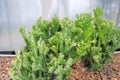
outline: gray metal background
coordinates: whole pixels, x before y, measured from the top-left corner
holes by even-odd
[[[98,7],[98,6],[103,8],[103,13],[104,11],[103,17],[111,21],[113,21],[116,23],[116,27],[118,27],[120,24],[120,0],[0,0],[0,51],[13,50],[21,49],[24,45],[23,39],[22,38],[19,32],[19,27],[21,26],[25,26],[27,31],[28,30],[29,30],[36,21],[40,16],[44,19],[51,19],[54,14],[58,14],[61,18],[66,17],[70,17],[68,18],[74,19],[74,16],[77,14],[88,12],[91,12],[94,8]]]

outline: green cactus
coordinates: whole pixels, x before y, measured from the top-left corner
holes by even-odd
[[[83,14],[79,15],[76,16],[75,20],[70,20],[69,18],[59,19],[59,17],[55,15],[51,21],[46,20],[42,20],[42,18],[39,18],[36,24],[33,25],[32,30],[27,33],[25,31],[24,27],[21,27],[20,30],[26,45],[25,46],[22,50],[18,51],[16,51],[16,59],[12,61],[12,67],[10,71],[10,78],[13,80],[66,80],[67,78],[71,73],[70,67],[79,59],[81,58],[85,65],[91,69],[89,70],[101,70],[104,66],[105,65],[112,60],[113,56],[113,52],[118,48],[120,48],[120,28],[116,29],[114,28],[114,24],[111,22],[106,21],[105,19],[101,18],[102,14],[102,9],[98,8],[97,7],[94,11],[93,15],[90,13]]]

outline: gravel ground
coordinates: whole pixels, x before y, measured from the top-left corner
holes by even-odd
[[[102,71],[98,72],[99,71],[94,72],[90,72],[87,67],[84,67],[84,66],[81,61],[82,60],[79,60],[76,62],[77,63],[72,66],[72,73],[70,77],[69,76],[68,80],[120,80],[120,54],[116,54],[113,56],[115,56],[112,62],[108,64],[104,67]]]
[[[97,72],[90,72],[87,67],[84,67],[84,66],[81,61],[82,60],[79,60],[73,65],[71,69],[72,69],[72,73],[68,78],[68,80],[120,80],[120,54],[116,54],[113,56],[115,56],[114,60],[110,63],[105,66],[104,68],[101,72],[95,71]],[[10,63],[12,59],[13,59],[15,58],[7,57],[0,57],[0,80],[9,80],[8,72],[10,68]]]
[[[8,74],[10,67],[10,63],[12,59],[15,59],[12,57],[0,57],[0,80],[9,80],[9,75]]]

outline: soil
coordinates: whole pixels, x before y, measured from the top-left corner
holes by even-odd
[[[67,80],[120,80],[120,54],[116,54],[113,56],[115,56],[112,62],[108,64],[104,67],[102,71],[98,72],[99,71],[94,72],[90,72],[87,67],[84,66],[81,60],[79,60],[71,67],[72,71],[72,73],[68,78]],[[0,80],[9,80],[8,72],[9,72],[10,67],[10,63],[12,59],[13,59],[15,58],[7,57],[0,57]]]

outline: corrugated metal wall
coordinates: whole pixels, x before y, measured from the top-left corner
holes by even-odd
[[[24,45],[23,39],[22,38],[19,32],[19,27],[21,26],[25,26],[28,31],[31,27],[36,21],[40,16],[44,19],[51,19],[54,14],[58,14],[61,18],[65,17],[69,17],[73,20],[75,15],[80,13],[91,12],[94,8],[99,6],[103,8],[104,13],[103,17],[109,20],[116,22],[116,26],[117,28],[120,24],[120,0],[0,0],[0,51],[7,50],[12,50],[21,49]]]

